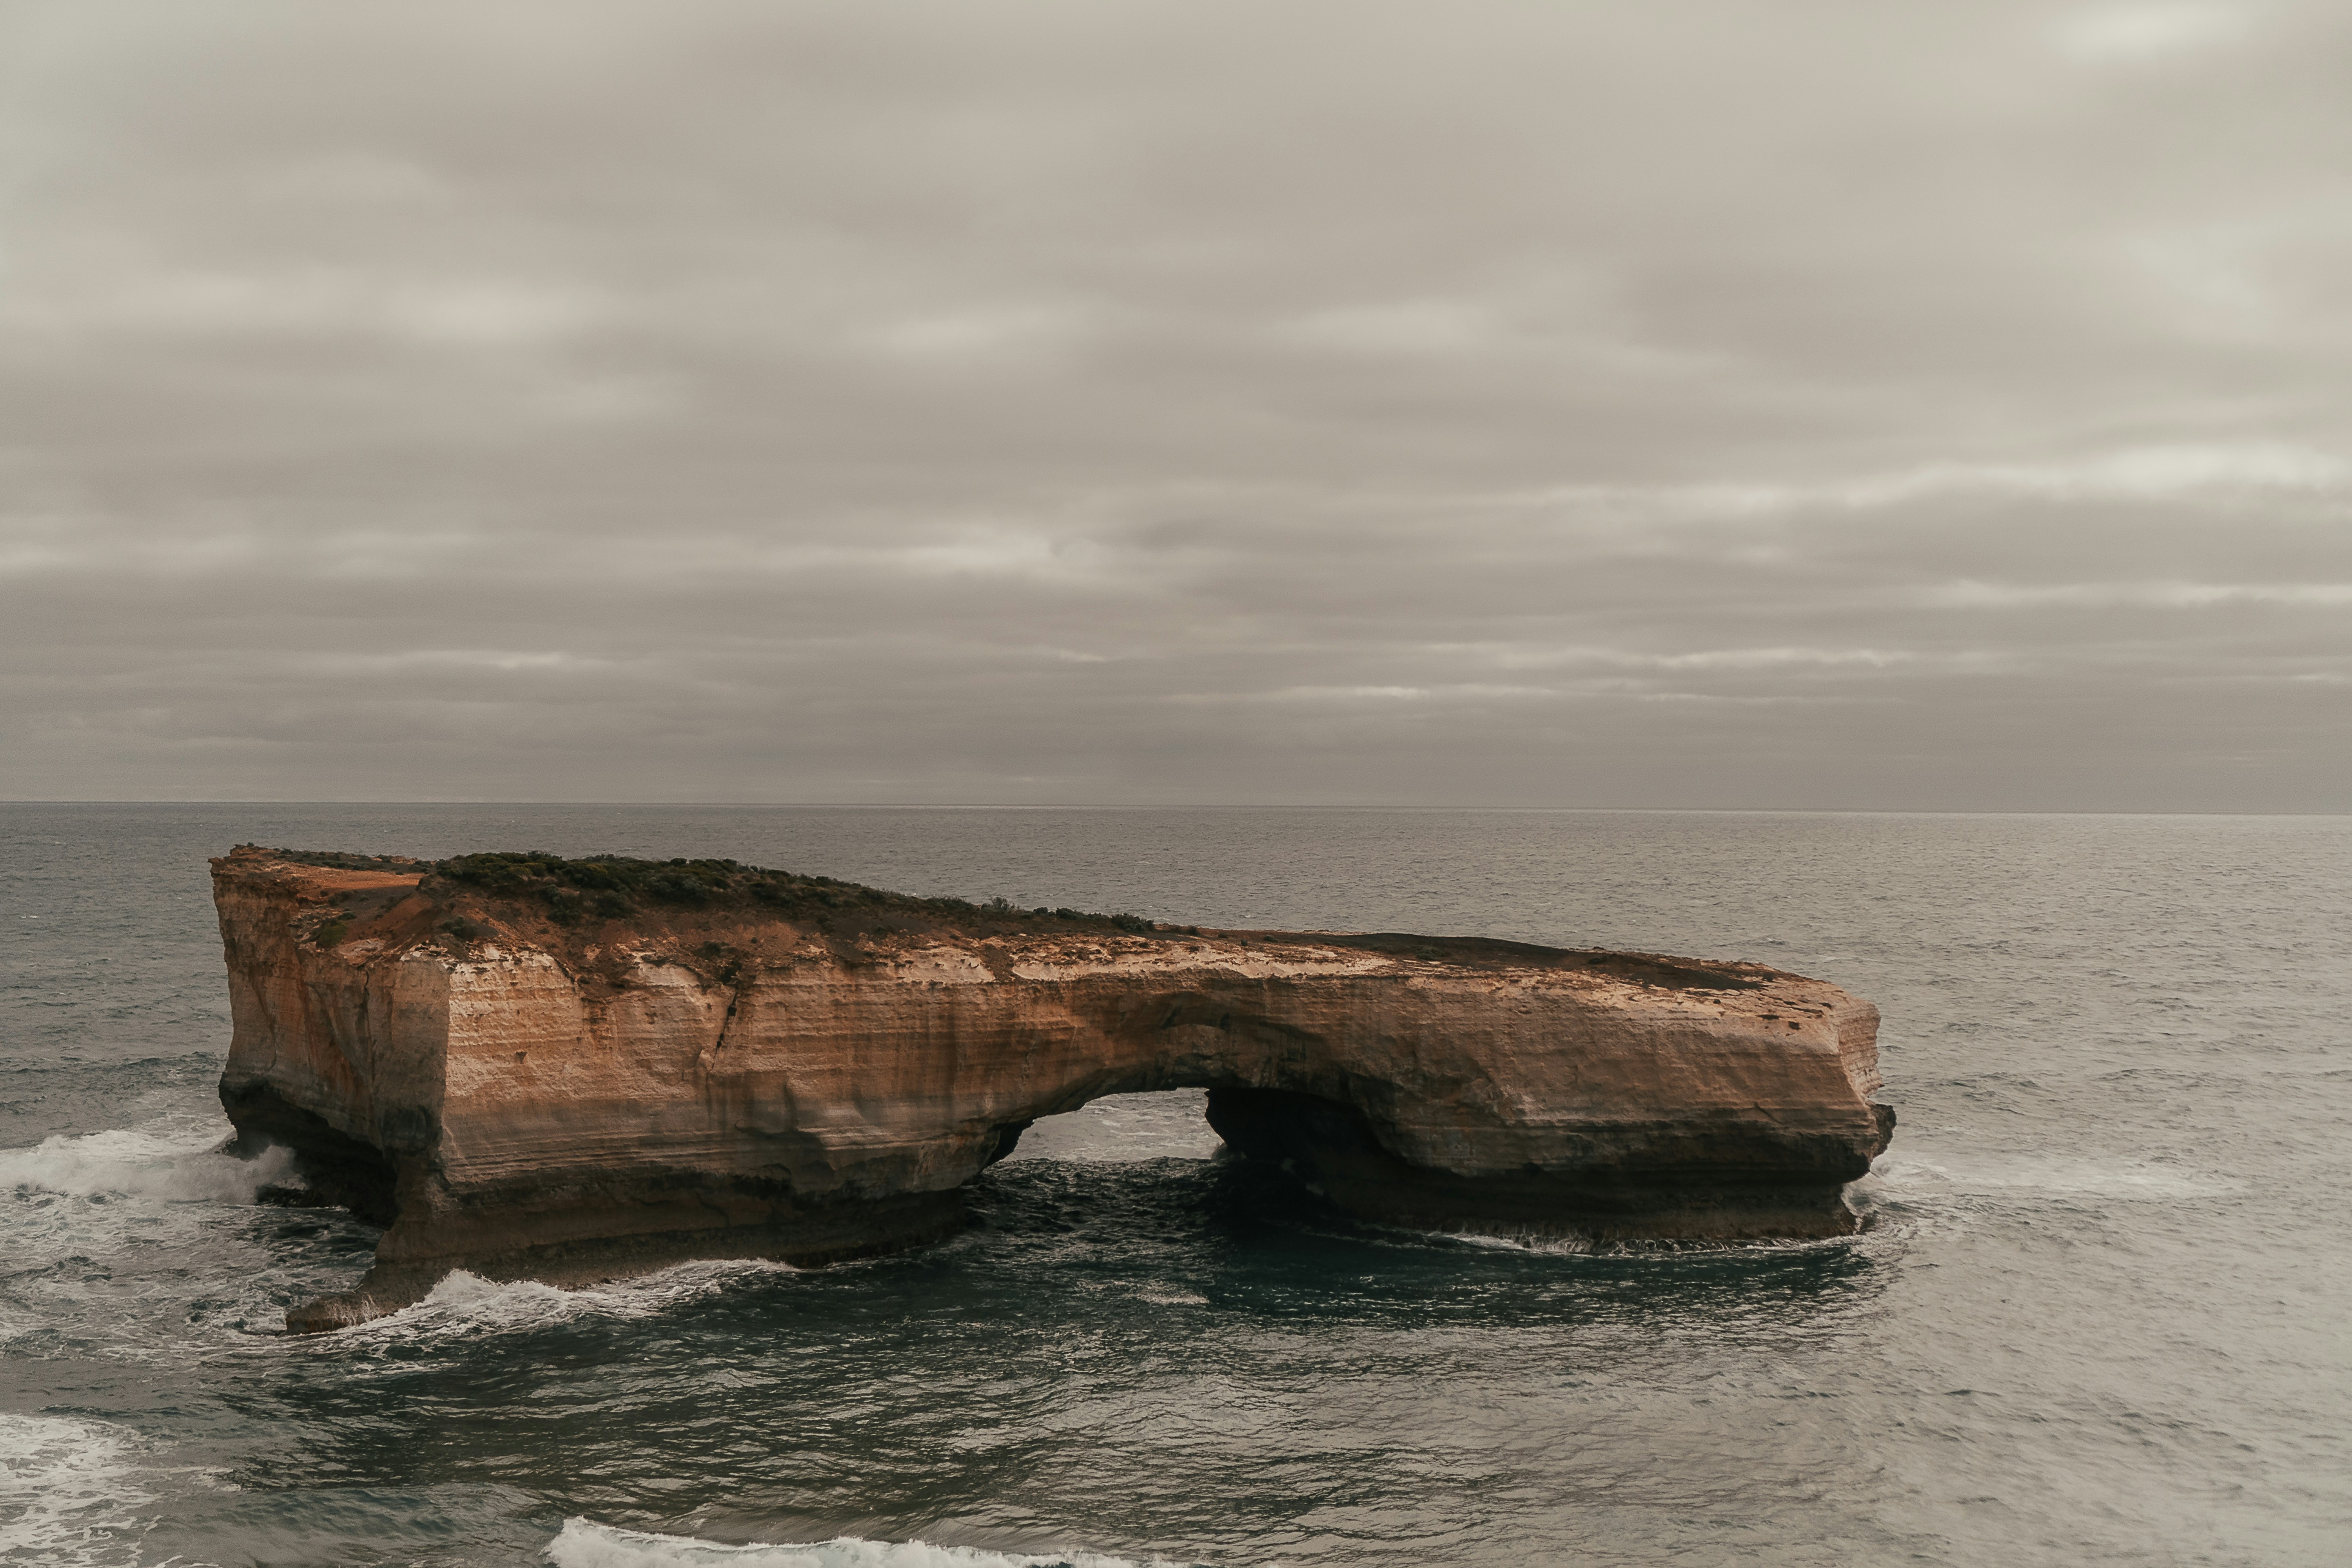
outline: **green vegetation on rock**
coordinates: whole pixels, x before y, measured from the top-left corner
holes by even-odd
[[[570,926],[588,918],[622,919],[646,908],[700,910],[765,908],[784,915],[824,921],[837,913],[865,924],[893,915],[964,926],[1036,926],[1041,922],[1149,934],[1158,929],[1150,921],[1130,914],[1095,915],[1068,908],[1024,910],[1001,898],[981,904],[952,897],[918,897],[882,890],[821,876],[802,875],[718,858],[654,860],[611,856],[568,858],[542,851],[478,853],[433,862],[422,889],[431,894],[448,885],[502,899],[536,901],[554,921]]]

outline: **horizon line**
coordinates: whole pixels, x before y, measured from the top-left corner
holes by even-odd
[[[602,807],[754,811],[1041,812],[1045,811],[1140,812],[1230,811],[1531,815],[1780,815],[1902,816],[2176,816],[2331,818],[2352,817],[2352,811],[2195,808],[2034,807],[1960,807],[1471,805],[1223,802],[1192,803],[1044,802],[1040,803],[820,801],[766,802],[464,798],[429,799],[308,799],[250,797],[134,798],[131,797],[0,797],[0,806],[28,805],[415,807]]]

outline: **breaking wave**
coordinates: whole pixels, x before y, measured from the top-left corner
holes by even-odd
[[[50,1137],[37,1145],[0,1150],[0,1345],[14,1345],[45,1327],[83,1334],[121,1312],[138,1311],[136,1276],[163,1260],[240,1246],[230,1233],[264,1188],[293,1181],[290,1152],[276,1148],[249,1162],[220,1152],[225,1124],[183,1116],[129,1129]],[[238,1276],[229,1295],[247,1295],[258,1282],[249,1271]]]
[[[46,1194],[75,1198],[138,1197],[249,1205],[262,1189],[291,1180],[291,1152],[275,1147],[248,1161],[222,1153],[217,1128],[196,1133],[166,1122],[148,1128],[53,1136],[32,1147],[0,1151],[0,1191],[26,1199]]]
[[[619,1529],[572,1517],[545,1550],[545,1556],[560,1568],[1173,1568],[1159,1558],[1139,1565],[1131,1560],[1082,1552],[1019,1554],[911,1541],[892,1543],[845,1536],[818,1542],[730,1545],[690,1538]]]
[[[740,1286],[749,1279],[797,1273],[792,1266],[772,1260],[688,1261],[654,1273],[583,1289],[567,1289],[536,1281],[494,1281],[462,1269],[446,1275],[417,1305],[302,1344],[323,1351],[373,1342],[434,1341],[524,1331],[586,1319],[638,1320],[653,1317],[682,1303]]]

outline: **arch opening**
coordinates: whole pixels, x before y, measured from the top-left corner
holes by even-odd
[[[1217,1155],[1223,1142],[1206,1119],[1207,1091],[1196,1087],[1101,1095],[1074,1110],[1037,1119],[1022,1131],[1013,1148],[1002,1157],[1003,1163],[1057,1160],[1077,1163],[1129,1163],[1169,1158],[1206,1161]]]

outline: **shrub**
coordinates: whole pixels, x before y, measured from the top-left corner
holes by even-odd
[[[1132,914],[1097,915],[1066,906],[1025,910],[1002,896],[980,904],[951,897],[913,897],[858,886],[830,878],[761,868],[726,858],[647,860],[604,854],[570,860],[542,850],[488,852],[456,857],[432,864],[422,890],[444,901],[457,888],[476,889],[497,898],[528,902],[562,925],[573,925],[588,918],[625,921],[648,905],[698,910],[761,906],[829,930],[826,911],[847,911],[861,921],[883,911],[917,917],[910,929],[920,929],[930,921],[963,922],[978,916],[1053,918],[1078,926],[1141,934],[1156,930],[1152,922]]]
[[[691,907],[702,907],[711,902],[716,889],[710,881],[694,875],[692,868],[680,871],[656,873],[646,879],[645,889],[647,895],[659,901]]]

